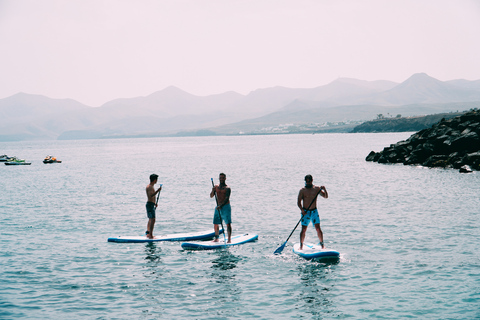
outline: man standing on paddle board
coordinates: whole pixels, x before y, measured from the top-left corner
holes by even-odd
[[[318,213],[316,202],[317,195],[320,195],[325,198],[328,198],[328,194],[325,186],[317,186],[313,185],[313,177],[310,175],[305,175],[305,187],[301,189],[298,196],[297,205],[301,209],[302,219],[301,218],[302,229],[300,235],[300,250],[302,250],[307,228],[310,222],[314,225],[320,242],[321,247],[324,248],[323,237],[323,233],[320,227],[320,219]],[[305,207],[309,205],[311,207]]]
[[[226,175],[220,172],[219,177],[220,184],[214,186],[210,194],[210,199],[217,195],[217,205],[215,209],[214,217],[213,222],[214,226],[215,236],[214,242],[219,242],[219,225],[223,222],[227,225],[228,239],[228,243],[231,243],[231,235],[232,231],[231,222],[231,208],[229,198],[230,198],[231,190],[229,186],[225,183],[226,179]]]
[[[150,174],[150,184],[146,188],[147,199],[146,208],[148,220],[146,234],[147,238],[152,239],[154,238],[153,233],[156,217],[156,208],[158,204],[155,201],[155,195],[162,189],[161,185],[155,192],[154,185],[157,183],[158,175],[154,174]]]

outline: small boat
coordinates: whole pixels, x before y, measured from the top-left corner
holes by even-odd
[[[11,158],[9,157],[5,154],[3,155],[1,155],[0,158],[0,162],[5,162],[9,160]]]
[[[53,163],[59,163],[63,162],[61,160],[57,160],[56,157],[53,157],[49,155],[48,156],[47,155],[43,161],[44,164]]]
[[[31,165],[31,163],[27,162],[23,159],[19,159],[14,156],[14,157],[9,158],[5,163],[5,165]]]

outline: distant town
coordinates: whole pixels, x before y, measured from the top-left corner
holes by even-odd
[[[337,132],[346,132],[350,130],[355,126],[363,123],[365,121],[361,121],[347,120],[349,121],[327,122],[321,123],[299,124],[288,123],[284,124],[280,124],[276,126],[271,126],[265,127],[248,132],[239,132],[240,135],[245,134],[295,134],[302,133]]]

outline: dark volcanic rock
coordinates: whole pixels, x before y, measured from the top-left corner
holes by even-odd
[[[420,165],[428,167],[434,167],[453,168],[458,169],[463,168],[461,172],[468,172],[472,170],[480,171],[480,110],[474,109],[460,116],[447,120],[443,119],[430,128],[422,130],[412,135],[405,141],[401,141],[388,147],[385,147],[383,151],[377,152],[372,151],[366,158],[366,161],[371,161],[381,163],[402,163],[406,165]]]

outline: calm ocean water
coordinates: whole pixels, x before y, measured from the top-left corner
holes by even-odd
[[[371,150],[379,151],[390,144],[407,138],[411,133],[389,134],[337,134],[134,139],[0,143],[0,152],[24,158],[32,162],[31,166],[0,166],[0,319],[282,319],[358,319],[371,318],[480,319],[480,260],[479,245],[480,177],[479,173],[461,174],[456,171],[371,163],[363,160]],[[183,251],[179,242],[148,244],[120,244],[106,242],[110,236],[143,234],[146,228],[145,189],[150,173],[158,173],[163,184],[155,229],[157,234],[196,231],[212,228],[214,200],[209,198],[212,176],[217,182],[218,172],[225,172],[232,192],[233,233],[259,233],[259,241],[224,250],[197,252]],[[281,257],[272,254],[285,240],[299,219],[296,198],[305,174],[313,174],[315,184],[326,185],[330,199],[318,199],[326,245],[341,252],[341,260],[333,265],[306,261],[291,253],[292,243],[298,242],[299,230],[295,232]],[[64,163],[46,165],[41,162],[48,153],[57,156]],[[310,225],[306,240],[315,241],[315,230]]]

